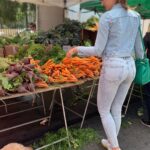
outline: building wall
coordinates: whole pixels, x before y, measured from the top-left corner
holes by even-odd
[[[50,28],[54,28],[57,25],[62,23],[64,18],[64,12],[63,8],[57,7],[42,6],[38,6],[37,21],[38,26],[38,30],[46,31],[50,29]]]
[[[141,23],[144,25],[143,28],[143,34],[144,36],[147,31],[148,31],[148,27],[150,24],[150,19],[145,19],[147,20],[143,20],[145,21]]]

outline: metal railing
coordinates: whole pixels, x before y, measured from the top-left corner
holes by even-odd
[[[15,36],[16,34],[21,32],[25,30],[23,29],[0,29],[0,36]]]

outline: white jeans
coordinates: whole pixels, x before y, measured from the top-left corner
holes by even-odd
[[[123,104],[131,84],[134,79],[135,75],[136,72],[134,59],[131,57],[127,57],[129,58],[104,58],[103,61],[103,65],[99,82],[97,101],[98,108],[101,118],[104,129],[108,139],[112,147],[119,147],[118,141],[117,137],[120,129],[121,123],[121,112]]]

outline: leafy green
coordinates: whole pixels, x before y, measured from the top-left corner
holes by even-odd
[[[54,30],[50,30],[49,32],[41,33],[39,35],[35,40],[35,43],[48,44],[58,44],[62,46],[65,45],[80,45],[81,43],[81,38],[80,34],[82,29],[82,24],[79,22],[75,20],[72,20],[66,19],[63,24],[61,24],[57,26],[56,26]]]
[[[10,83],[8,78],[3,76],[4,75],[0,74],[0,86],[1,84],[3,88],[7,90],[11,90],[13,87],[11,83]]]
[[[84,40],[84,46],[92,46],[92,42],[90,40],[86,40],[85,42]]]
[[[65,56],[66,56],[66,52],[62,49],[60,45],[54,45],[51,49],[46,51],[41,59],[40,65],[42,65],[47,61],[50,59],[51,59],[56,63],[60,63]]]
[[[15,89],[21,85],[22,85],[23,79],[21,76],[22,75],[18,76],[11,81],[12,84],[14,89]]]
[[[80,129],[70,128],[69,131],[71,147],[72,150],[80,150],[87,144],[94,141],[98,142],[99,138],[99,137],[95,130],[94,130],[90,128]],[[59,132],[56,133],[49,133],[45,134],[45,135],[42,139],[37,142],[34,143],[33,146],[35,149],[44,145],[49,144],[53,142],[62,138],[66,137],[66,132],[64,128],[57,131]],[[68,148],[68,142],[66,141],[62,141],[61,143],[57,143],[56,145],[49,147],[48,147],[43,150],[67,150]]]
[[[99,20],[97,17],[93,16],[92,17],[88,19],[85,23],[83,23],[84,28],[87,29],[90,27],[94,27],[96,24],[97,22],[98,24]]]
[[[10,58],[6,58],[0,57],[0,72],[2,72],[10,66],[8,65],[12,62]]]
[[[31,55],[34,59],[38,60],[42,60],[41,59],[43,56],[45,52],[45,46],[40,44],[32,44],[27,51],[28,51],[28,55]]]

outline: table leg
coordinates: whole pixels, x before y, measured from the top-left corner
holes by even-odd
[[[59,89],[61,101],[63,114],[64,118],[65,127],[68,140],[68,145],[71,150],[70,138],[68,128],[66,116],[64,105],[63,94],[62,93],[62,89],[61,88]]]
[[[49,114],[49,120],[48,124],[50,127],[51,122],[52,114],[55,101],[55,98],[56,90],[54,90],[51,103],[49,109],[50,113]]]
[[[95,86],[96,80],[93,80],[93,81],[90,92],[88,98],[85,109],[82,120],[80,127],[81,128],[82,128],[85,120],[85,115],[86,117],[88,107],[92,96],[93,91]]]

